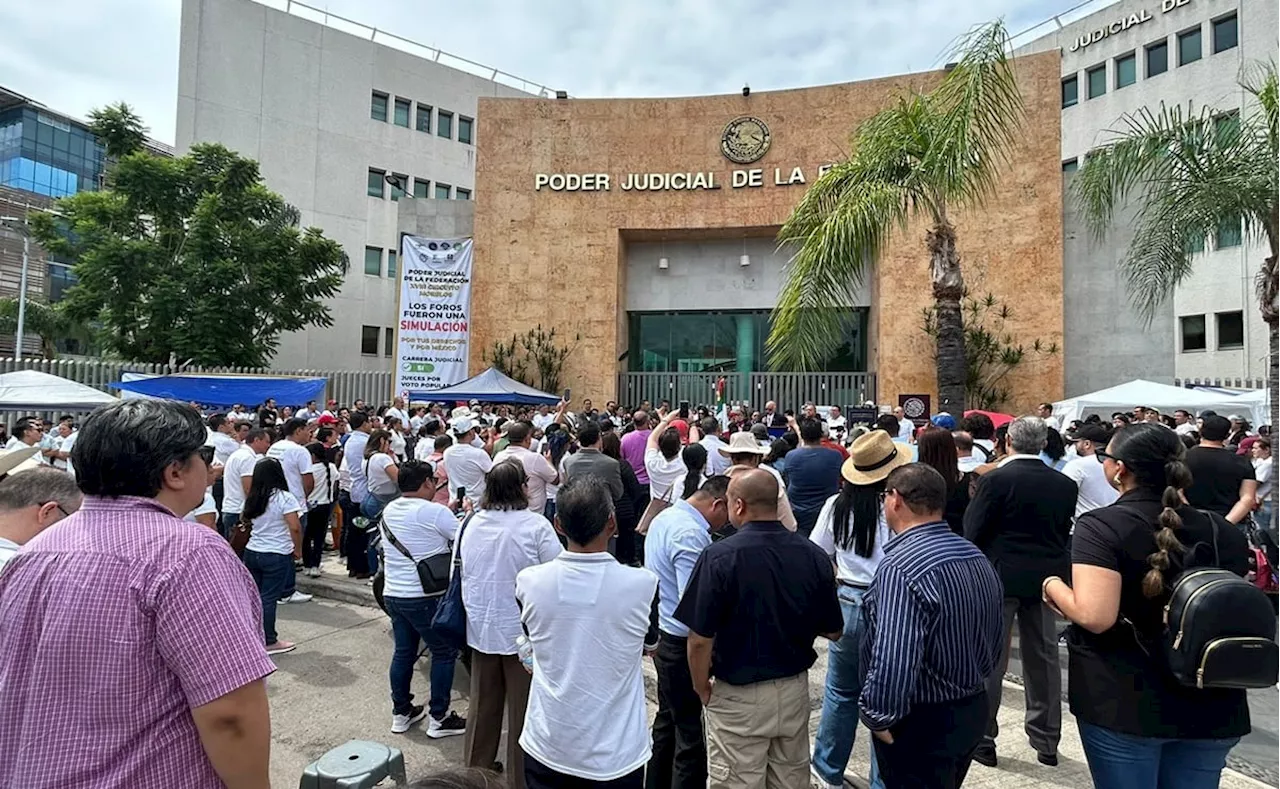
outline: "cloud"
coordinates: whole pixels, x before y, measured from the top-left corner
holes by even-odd
[[[1062,4],[1039,0],[865,0],[837,4],[824,0],[644,0],[469,0],[463,3],[425,0],[312,0],[329,11],[580,97],[671,96],[735,92],[747,83],[756,91],[859,80],[937,67],[946,48],[970,26],[1001,16],[1015,34],[1062,10]],[[173,142],[176,103],[180,0],[42,0],[0,3],[0,30],[5,30],[5,47],[0,49],[0,84],[68,114],[83,117],[91,108],[122,99],[134,106],[161,140]]]

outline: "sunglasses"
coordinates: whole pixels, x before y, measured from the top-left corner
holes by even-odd
[[[1104,463],[1106,459],[1110,459],[1116,462],[1123,462],[1121,459],[1102,450],[1095,450],[1095,456],[1099,463]]]
[[[212,464],[214,457],[214,447],[206,446],[200,448],[198,452],[206,465]]]

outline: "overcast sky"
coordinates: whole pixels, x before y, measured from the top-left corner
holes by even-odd
[[[309,0],[312,5],[582,97],[690,95],[738,91],[747,82],[756,91],[858,80],[939,66],[939,55],[970,25],[1002,16],[1015,34],[1075,5],[1078,0],[783,0],[448,0]],[[171,143],[174,138],[180,10],[181,0],[0,0],[0,25],[5,43],[0,49],[0,84],[63,112],[82,118],[94,107],[123,99],[140,113],[157,139]],[[270,0],[266,4],[282,8],[285,0]]]

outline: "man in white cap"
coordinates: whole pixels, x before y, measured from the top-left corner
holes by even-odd
[[[732,434],[728,444],[719,448],[720,454],[729,458],[732,464],[724,473],[731,478],[749,469],[760,468],[773,475],[778,483],[778,501],[777,510],[778,518],[789,531],[796,531],[796,520],[786,494],[786,488],[780,474],[770,466],[760,464],[764,456],[768,454],[769,449],[761,446],[752,433],[743,431]]]
[[[0,455],[0,569],[4,566],[23,545],[49,526],[79,509],[82,497],[73,477],[61,470],[42,466],[29,458],[36,453],[33,448],[6,452]]]
[[[492,467],[492,460],[477,437],[477,422],[470,415],[455,416],[450,429],[455,437],[455,443],[444,451],[443,458],[448,469],[450,500],[459,502],[458,489],[464,489],[466,498],[477,506],[485,488],[485,476]]]

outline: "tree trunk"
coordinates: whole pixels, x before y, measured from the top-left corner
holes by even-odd
[[[1272,241],[1272,254],[1265,261],[1257,277],[1256,291],[1262,316],[1268,327],[1269,340],[1268,353],[1268,385],[1271,403],[1269,417],[1274,440],[1274,432],[1280,421],[1280,356],[1280,305],[1278,301],[1278,270],[1274,231],[1271,235]],[[1280,517],[1280,486],[1273,486],[1271,497],[1271,519],[1270,529],[1275,535],[1277,527],[1276,522]],[[1273,446],[1272,457],[1272,479],[1275,480],[1280,467],[1280,455]]]
[[[943,217],[927,232],[926,241],[931,257],[931,281],[936,310],[937,325],[936,374],[939,400],[934,410],[938,412],[948,412],[958,419],[962,417],[965,409],[966,356],[961,304],[964,293],[964,283],[955,243],[955,228]]]

